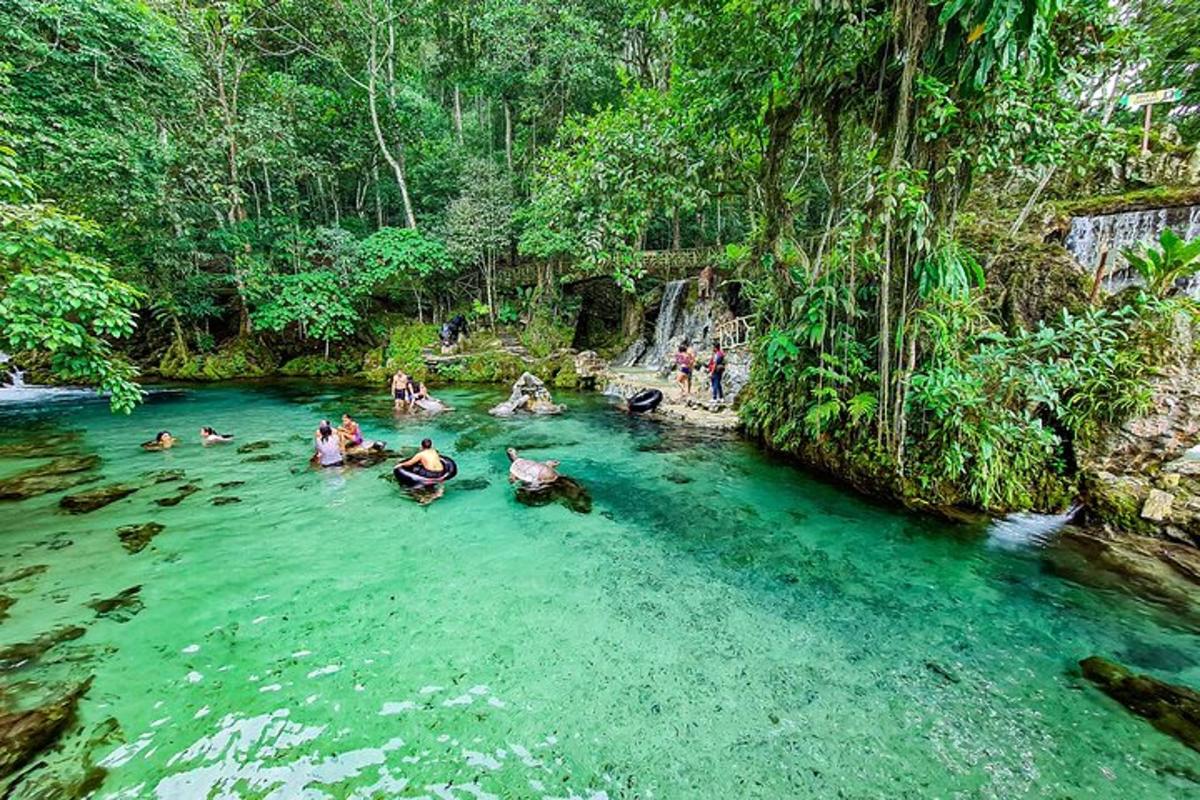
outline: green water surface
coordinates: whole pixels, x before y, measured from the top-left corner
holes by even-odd
[[[115,718],[120,732],[95,757],[108,771],[97,798],[201,798],[1160,798],[1200,796],[1199,757],[1085,684],[1073,665],[1099,653],[1170,680],[1200,687],[1200,640],[1170,609],[1066,581],[1047,568],[1047,548],[896,512],[765,457],[750,445],[622,416],[600,397],[564,395],[570,411],[559,418],[496,420],[484,413],[499,392],[446,391],[458,411],[432,420],[395,419],[386,398],[354,390],[294,385],[161,391],[131,417],[110,415],[102,402],[82,399],[0,408],[3,441],[54,430],[83,430],[83,448],[102,455],[105,480],[141,481],[154,470],[181,470],[202,489],[172,508],[158,506],[179,484],[158,484],[88,515],[61,514],[57,494],[0,505],[0,554],[6,571],[43,564],[46,571],[1,588],[18,600],[0,627],[0,644],[26,641],[59,625],[84,624],[88,633],[51,653],[77,653],[69,668],[96,677],[79,710],[85,731]],[[433,504],[419,505],[387,478],[390,468],[313,470],[304,466],[316,421],[345,411],[357,414],[368,437],[409,445],[425,434],[459,461],[460,475]],[[510,444],[533,458],[555,458],[593,494],[593,512],[520,505],[506,479]],[[84,604],[140,584],[144,609],[128,619],[99,618]],[[196,431],[204,423],[271,446],[255,453],[199,445]],[[114,530],[153,520],[166,527],[144,551],[127,554]],[[167,453],[143,453],[136,445],[164,427],[182,436],[184,444]],[[0,476],[31,462],[1,461]]]

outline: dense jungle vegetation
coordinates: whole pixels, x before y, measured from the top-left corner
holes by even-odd
[[[123,411],[136,405],[138,365],[171,377],[231,377],[272,372],[335,374],[387,368],[416,351],[402,321],[425,323],[462,311],[486,326],[517,322],[543,350],[561,339],[571,314],[557,280],[565,273],[611,275],[630,294],[649,288],[638,257],[645,249],[720,247],[721,277],[752,304],[758,333],[753,380],[740,409],[748,428],[774,446],[905,497],[991,509],[1058,506],[1071,489],[1074,450],[1148,403],[1151,369],[1168,354],[1173,320],[1190,302],[1172,294],[1173,278],[1195,270],[1198,248],[1168,240],[1141,260],[1146,290],[1091,300],[1086,279],[1064,281],[1040,320],[1013,313],[1005,275],[1042,268],[1033,227],[1047,202],[1161,183],[1140,171],[1141,113],[1119,103],[1128,92],[1172,86],[1185,92],[1152,137],[1152,150],[1188,152],[1200,134],[1200,4],[1195,0],[977,0],[798,3],[769,0],[460,0],[8,0],[0,12],[0,350],[35,353],[62,379],[97,383]],[[540,265],[535,290],[504,294],[496,273],[519,260]]]

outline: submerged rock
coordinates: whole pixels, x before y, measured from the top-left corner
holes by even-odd
[[[350,448],[345,451],[344,456],[345,463],[352,466],[369,467],[374,466],[385,461],[396,460],[402,457],[401,452],[380,447],[373,448]]]
[[[64,626],[41,635],[31,642],[19,643],[0,647],[0,671],[4,671],[18,669],[38,660],[48,651],[59,644],[80,638],[86,633],[86,629],[80,626]]]
[[[211,499],[211,504],[215,506],[223,506],[242,502],[240,498],[235,496],[218,496]]]
[[[126,589],[112,597],[93,601],[86,605],[95,610],[98,618],[112,619],[118,622],[126,622],[142,610],[144,605],[140,598],[141,584]]]
[[[52,492],[65,490],[83,484],[99,480],[99,476],[86,474],[100,464],[100,458],[96,454],[86,456],[57,458],[46,464],[22,472],[0,481],[0,500],[18,501]]]
[[[241,480],[234,480],[230,481],[222,482],[216,484],[216,488],[221,489],[227,489],[239,487],[245,484],[245,481]]]
[[[148,545],[152,539],[164,530],[165,526],[156,522],[150,522],[138,525],[128,525],[118,528],[116,532],[124,548],[131,554],[138,553]]]
[[[5,595],[0,595],[0,621],[2,621],[8,617],[8,611],[16,601],[13,597]]]
[[[271,441],[261,440],[241,445],[236,448],[236,453],[243,454],[263,450],[270,448],[272,445]]]
[[[135,485],[119,483],[113,483],[91,491],[73,495],[64,496],[59,502],[59,506],[68,512],[76,514],[89,513],[126,497],[138,491],[139,487]]]
[[[555,404],[543,381],[525,371],[515,383],[508,399],[489,410],[490,415],[504,417],[511,416],[519,410],[538,415],[560,414],[566,406]]]
[[[172,507],[177,505],[189,496],[199,491],[201,487],[195,484],[189,484],[178,486],[176,495],[158,499],[154,502],[161,507]]]
[[[242,459],[242,463],[260,463],[278,460],[284,457],[282,454],[262,453],[261,454],[253,455],[246,458]]]
[[[490,486],[490,482],[487,478],[479,477],[474,477],[455,481],[455,489],[459,491],[475,491],[485,489]],[[389,480],[393,479],[391,475],[384,475]]]
[[[587,514],[592,511],[592,500],[590,495],[582,485],[567,476],[560,476],[552,484],[535,486],[520,484],[516,489],[516,499],[522,504],[533,507],[538,507],[558,502],[576,513]]]
[[[183,479],[185,475],[184,471],[180,470],[159,470],[142,474],[152,484],[158,484],[178,481]]]
[[[1098,656],[1093,656],[1079,662],[1083,675],[1105,693],[1134,713],[1146,719],[1157,729],[1177,739],[1194,750],[1200,751],[1200,694],[1189,688],[1170,684],[1146,675],[1137,675],[1120,665]]]
[[[18,581],[44,573],[49,567],[45,564],[37,564],[20,568],[12,572],[0,576],[0,585]]]
[[[56,698],[32,710],[0,713],[0,779],[6,778],[27,763],[42,750],[53,744],[73,718],[79,700],[90,688],[92,679],[90,678]]]

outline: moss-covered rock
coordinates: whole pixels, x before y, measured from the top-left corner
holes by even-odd
[[[308,355],[294,358],[286,362],[280,369],[280,373],[287,376],[326,377],[333,377],[347,373],[340,361],[316,355]]]
[[[217,353],[204,355],[191,355],[180,341],[175,343],[164,355],[158,366],[161,376],[172,379],[191,381],[217,381],[238,378],[250,378],[270,376],[278,371],[278,359],[265,345],[249,337],[243,337],[227,343]]]
[[[1120,665],[1096,655],[1079,662],[1083,675],[1105,693],[1134,713],[1144,718],[1157,729],[1177,739],[1193,750],[1200,751],[1200,693],[1186,687],[1169,684],[1147,675],[1137,675]]]
[[[438,344],[438,329],[435,325],[409,322],[392,326],[385,345],[367,352],[363,358],[361,374],[373,383],[386,383],[398,368],[421,382],[428,379],[428,373],[423,354],[424,350]]]
[[[441,380],[452,382],[477,383],[511,383],[529,368],[527,362],[518,355],[505,351],[498,350],[488,352],[472,353],[437,364],[436,377]]]

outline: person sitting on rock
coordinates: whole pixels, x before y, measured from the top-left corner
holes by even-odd
[[[399,463],[397,467],[404,469],[426,478],[436,478],[445,474],[445,465],[438,452],[433,446],[431,439],[426,438],[421,443],[421,449],[412,457]]]
[[[201,440],[203,444],[207,445],[232,441],[234,437],[228,434],[222,434],[217,432],[210,426],[205,426],[200,429]]]
[[[342,425],[335,430],[341,440],[344,447],[361,447],[363,443],[363,438],[360,425],[347,414],[343,414],[342,419]]]
[[[164,430],[158,432],[153,440],[148,441],[141,444],[142,449],[154,451],[170,449],[177,440],[168,431]]]

